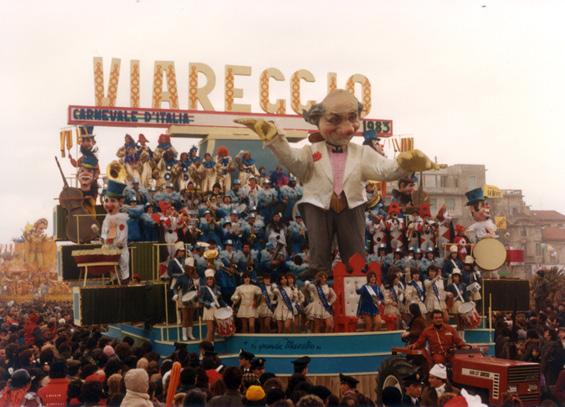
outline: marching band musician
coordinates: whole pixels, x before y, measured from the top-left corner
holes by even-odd
[[[386,244],[381,242],[378,246],[375,244],[374,249],[375,254],[368,256],[368,262],[376,262],[381,268],[382,272],[386,273],[388,269],[388,265],[387,258],[388,258]]]
[[[436,257],[435,248],[430,247],[425,251],[425,255],[423,259],[421,260],[420,265],[420,269],[419,269],[421,274],[425,274],[426,273],[429,266],[433,264],[441,269],[443,265],[443,259],[437,258]]]
[[[458,269],[454,269],[451,276],[452,280],[448,285],[446,289],[452,304],[448,311],[448,312],[457,316],[457,324],[459,329],[462,329],[462,325],[460,319],[460,307],[463,303],[467,301],[468,296],[468,292],[465,290],[466,286],[461,280],[461,271]]]
[[[202,193],[202,186],[204,179],[205,168],[203,167],[201,157],[195,157],[189,167],[189,177],[193,180],[197,191]]]
[[[183,242],[176,242],[174,246],[175,252],[173,257],[169,260],[167,267],[167,275],[171,280],[171,290],[175,291],[184,291],[188,285],[188,277],[185,273],[184,265],[183,265],[186,255],[186,248]]]
[[[405,297],[406,303],[409,307],[411,303],[412,304],[417,304],[419,308],[422,315],[426,315],[427,311],[425,304],[425,291],[424,286],[420,278],[420,271],[414,268],[410,268],[410,277],[411,279],[409,283],[407,283],[405,290]]]
[[[254,175],[250,175],[246,180],[245,184],[241,179],[240,181],[242,186],[241,190],[240,197],[247,202],[249,208],[256,208],[258,204],[258,194],[261,189],[257,183],[257,179]],[[242,173],[240,172],[240,178]]]
[[[297,277],[301,279],[303,275],[307,275],[309,270],[308,263],[305,262],[303,256],[296,254],[285,262],[285,266],[288,271],[288,274],[292,274],[295,278]]]
[[[272,242],[275,247],[278,251],[278,254],[282,254],[283,259],[286,258],[287,252],[287,229],[286,225],[282,221],[282,214],[279,212],[275,212],[272,216],[271,222],[267,223],[265,234],[266,232],[267,240]]]
[[[461,260],[458,255],[458,247],[455,243],[449,247],[449,255],[444,261],[442,269],[442,274],[444,278],[449,278],[449,277],[455,268],[460,270],[463,268],[463,264]]]
[[[200,285],[200,281],[196,272],[194,258],[190,257],[186,257],[186,249],[183,242],[177,242],[175,245],[176,250],[175,257],[169,261],[167,272],[172,281],[171,288],[175,293],[173,300],[175,301],[180,312],[181,319],[182,341],[192,340],[196,340],[192,333],[194,312],[196,308],[195,302]]]
[[[404,297],[404,293],[401,293],[398,287],[399,279],[399,269],[395,267],[391,267],[388,272],[387,282],[384,286],[384,303],[383,318],[386,324],[387,330],[394,330],[398,329],[401,314],[400,313],[400,305]]]
[[[194,245],[197,243],[202,232],[197,228],[195,224],[196,220],[189,215],[185,212],[181,212],[179,219],[179,226],[177,230],[177,235],[179,240],[187,244]]]
[[[247,272],[250,276],[253,283],[256,283],[257,281],[256,265],[258,264],[258,253],[256,250],[252,250],[249,243],[244,243],[238,262],[237,266],[240,273]]]
[[[188,153],[182,152],[177,163],[177,171],[179,175],[177,179],[177,186],[179,191],[184,191],[187,187],[189,182],[191,181],[190,176],[190,168],[191,162]]]
[[[242,333],[255,333],[255,321],[258,316],[257,304],[258,299],[261,295],[261,290],[258,286],[251,284],[251,277],[249,273],[245,272],[242,275],[242,279],[243,283],[237,287],[234,293],[231,297],[234,307],[238,307],[236,317],[241,320]]]
[[[239,219],[239,214],[237,210],[233,209],[229,214],[229,217],[224,220],[223,229],[223,237],[224,241],[228,239],[232,241],[235,249],[241,249],[243,241],[244,229],[244,224],[243,220]]]
[[[380,316],[380,307],[384,300],[384,296],[380,288],[377,283],[377,277],[375,272],[371,271],[366,275],[367,283],[361,287],[357,287],[357,281],[355,284],[357,294],[360,295],[357,311],[357,317],[363,319],[365,327],[365,331],[375,331],[379,330],[383,322]]]
[[[143,133],[139,133],[138,138],[137,147],[139,152],[141,167],[141,176],[140,180],[143,187],[147,188],[150,186],[152,178],[152,174],[153,152],[147,144],[149,142]]]
[[[256,250],[261,250],[262,246],[262,242],[264,239],[264,223],[258,219],[256,214],[252,211],[247,217],[245,221],[242,226],[242,228],[244,235],[243,239],[250,244],[251,247]]]
[[[466,285],[466,289],[469,293],[470,300],[477,302],[482,299],[481,292],[481,273],[475,267],[475,262],[473,257],[468,254],[465,258],[462,274],[462,282]]]
[[[446,296],[444,288],[444,283],[438,267],[432,265],[428,269],[428,278],[424,281],[425,295],[425,302],[426,308],[430,316],[432,312],[438,310],[442,312],[446,321],[448,319],[446,301]]]
[[[271,322],[274,315],[273,313],[275,309],[276,305],[276,298],[274,293],[270,273],[263,273],[263,283],[259,286],[260,288],[262,297],[258,309],[258,314],[260,319],[261,329],[261,333],[271,333]]]
[[[394,253],[389,254],[389,269],[393,267],[399,268],[403,268],[404,266],[405,259],[403,256],[403,251],[399,246],[394,252]],[[388,278],[389,274],[387,271],[387,276]]]
[[[287,273],[286,275],[288,286],[292,292],[292,298],[294,298],[293,306],[293,310],[294,318],[292,321],[292,330],[296,333],[300,332],[303,325],[303,321],[304,307],[305,298],[304,294],[296,285],[296,279],[295,275],[291,273]]]
[[[266,221],[267,220],[272,219],[275,209],[275,205],[278,201],[278,194],[277,190],[271,187],[271,181],[266,177],[262,185],[262,189],[258,191],[257,198],[257,207],[260,213]]]
[[[217,173],[218,177],[221,182],[224,194],[231,190],[232,184],[232,178],[231,174],[234,170],[234,165],[232,161],[232,158],[229,154],[229,150],[224,146],[220,146],[217,150]]]
[[[234,249],[234,245],[232,240],[229,239],[224,242],[224,249],[220,252],[219,256],[219,260],[222,262],[224,267],[231,269],[234,273],[240,274],[238,267],[237,267],[241,257],[243,255],[241,251]]]
[[[202,232],[202,236],[203,240],[209,243],[213,242],[218,245],[222,244],[221,243],[221,228],[215,220],[210,210],[205,210],[203,216],[200,220],[199,228]]]
[[[332,332],[334,327],[332,304],[336,301],[337,297],[334,291],[327,283],[328,278],[326,272],[317,272],[314,283],[307,281],[305,282],[305,286],[309,293],[312,301],[306,308],[306,314],[309,320],[313,320],[314,333],[328,332]]]
[[[176,152],[170,149],[164,151],[161,159],[159,159],[155,167],[154,173],[157,174],[157,187],[160,188],[169,183],[175,183],[179,171],[177,167]]]
[[[217,174],[216,164],[212,157],[211,153],[205,153],[203,163],[202,161],[202,166],[204,169],[203,173],[202,188],[202,193],[212,192],[213,186],[216,182]]]
[[[231,189],[227,190],[226,191],[226,195],[230,197],[233,204],[240,204],[241,198],[240,194],[241,182],[237,178],[232,181]]]
[[[228,195],[224,195],[220,197],[220,204],[218,205],[217,214],[219,218],[225,218],[225,220],[229,220],[229,215],[233,211],[234,211],[237,205],[233,203],[232,202],[231,197]]]
[[[265,245],[265,249],[261,250],[260,255],[260,265],[263,273],[270,273],[275,277],[273,278],[277,278],[281,271],[284,266],[284,254],[281,250],[285,247],[282,243],[278,243],[276,247],[270,240]]]
[[[413,251],[413,258],[408,262],[404,264],[404,267],[408,267],[418,269],[418,270],[422,268],[423,255],[422,251],[419,247],[415,247]]]
[[[207,331],[206,340],[213,343],[215,330],[215,311],[222,307],[228,307],[228,305],[223,299],[219,288],[216,284],[215,277],[215,269],[206,269],[205,274],[206,282],[205,286],[201,287],[199,292],[198,299],[203,306],[203,319],[207,325]]]
[[[239,166],[239,180],[242,185],[246,185],[251,176],[259,177],[259,173],[255,164],[255,160],[251,156],[250,152],[244,150],[239,152],[236,156],[235,160]]]
[[[281,274],[278,280],[278,285],[273,284],[273,291],[277,299],[277,305],[274,312],[274,317],[277,323],[277,333],[291,333],[291,325],[294,318],[294,308],[293,304],[296,302],[297,298],[294,297],[295,292],[288,284],[287,275]]]
[[[402,249],[404,246],[404,240],[405,224],[404,219],[400,217],[401,210],[399,204],[396,202],[392,202],[388,208],[388,216],[385,225],[390,237],[390,246],[393,250]]]
[[[285,205],[283,212],[283,216],[285,220],[292,219],[293,211],[295,204],[302,198],[303,194],[302,187],[297,185],[296,177],[290,174],[288,184],[280,186],[280,196],[281,200]]]
[[[306,244],[306,226],[301,215],[297,213],[294,218],[294,220],[291,220],[288,227],[288,231],[290,248],[290,253],[295,254],[301,251],[303,246]]]

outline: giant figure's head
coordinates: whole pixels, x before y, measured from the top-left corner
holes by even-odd
[[[332,91],[325,97],[321,103],[312,106],[308,112],[304,112],[305,119],[310,123],[316,125],[319,129],[321,136],[328,142],[334,145],[344,146],[348,144],[353,136],[359,129],[361,121],[361,112],[364,106],[350,92],[341,89],[337,89]]]

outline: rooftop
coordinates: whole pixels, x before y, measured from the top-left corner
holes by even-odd
[[[532,210],[531,212],[533,217],[540,222],[565,222],[565,215],[562,214],[554,210]]]
[[[543,229],[542,236],[543,241],[561,241],[565,242],[565,228],[548,227],[548,228]]]

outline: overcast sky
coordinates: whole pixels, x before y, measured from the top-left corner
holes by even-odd
[[[487,182],[503,188],[523,189],[527,203],[536,209],[555,209],[565,213],[565,168],[563,132],[565,81],[565,26],[562,20],[565,10],[565,1],[521,0],[367,1],[197,1],[100,0],[87,2],[73,1],[5,1],[0,16],[0,77],[1,85],[0,111],[2,186],[0,243],[19,235],[25,223],[44,216],[50,220],[62,183],[52,157],[59,154],[59,130],[66,125],[66,107],[71,104],[94,105],[92,57],[103,57],[107,75],[112,56],[123,60],[117,106],[129,106],[129,60],[141,60],[141,106],[149,108],[154,60],[175,61],[181,108],[187,108],[187,75],[189,62],[203,62],[213,67],[218,80],[211,99],[216,110],[223,110],[223,73],[225,64],[248,65],[253,69],[252,77],[237,79],[245,93],[244,103],[251,103],[259,113],[257,89],[260,71],[268,67],[280,68],[287,80],[273,85],[274,95],[288,97],[288,79],[296,69],[308,69],[316,76],[316,83],[303,86],[304,99],[320,99],[326,91],[326,72],[337,72],[339,88],[352,73],[366,74],[372,84],[373,106],[369,117],[393,119],[396,134],[413,134],[418,148],[448,164],[466,163],[487,165]],[[99,128],[96,132],[104,167],[122,142],[126,129]],[[143,129],[154,147],[159,129]],[[63,168],[71,170],[67,160]]]

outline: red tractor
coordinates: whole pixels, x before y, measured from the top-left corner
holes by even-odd
[[[490,406],[501,406],[507,396],[517,396],[522,402],[522,406],[539,406],[541,389],[540,384],[540,365],[536,363],[531,363],[497,358],[485,355],[478,349],[463,351],[457,351],[450,357],[450,382],[457,387],[464,388],[470,393],[480,395],[484,403]],[[384,361],[381,366],[377,381],[377,394],[380,401],[383,388],[392,386],[397,387],[403,394],[404,390],[404,378],[418,370],[422,372],[427,372],[432,363],[426,350],[411,350],[407,348],[393,348],[392,352],[394,356]]]

